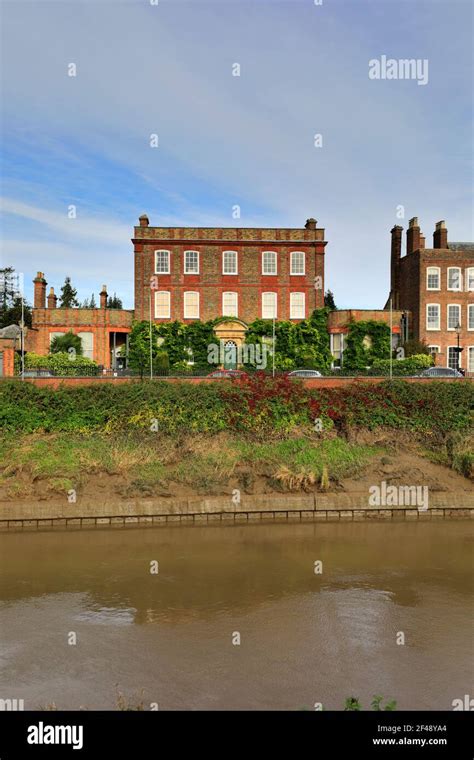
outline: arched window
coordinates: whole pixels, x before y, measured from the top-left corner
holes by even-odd
[[[299,292],[294,292],[290,294],[290,319],[305,319],[305,293]]]
[[[199,292],[188,291],[184,293],[184,319],[199,319]]]
[[[277,294],[274,292],[267,292],[262,294],[262,319],[270,319],[277,318]]]
[[[231,316],[238,317],[238,294],[235,292],[223,292],[222,297],[222,316]]]
[[[155,318],[170,318],[170,291],[155,291]]]

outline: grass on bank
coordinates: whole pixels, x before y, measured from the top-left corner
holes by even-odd
[[[0,445],[1,461],[0,482],[9,497],[29,496],[39,484],[51,494],[65,492],[72,488],[79,489],[103,475],[115,478],[117,488],[123,495],[142,494],[150,495],[167,489],[172,483],[203,493],[212,494],[227,487],[232,480],[245,488],[251,487],[257,478],[265,478],[274,490],[291,491],[319,484],[325,473],[333,481],[356,474],[381,450],[373,446],[352,444],[340,438],[320,440],[303,437],[257,444],[224,434],[211,437],[197,436],[175,441],[171,438],[148,433],[129,437],[96,433],[85,435],[59,434],[5,437]]]

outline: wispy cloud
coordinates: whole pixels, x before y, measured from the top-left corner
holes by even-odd
[[[410,2],[400,14],[400,2],[363,0],[356,5],[336,0],[318,7],[306,2],[250,3],[163,2],[156,6],[139,2],[101,3],[36,3],[5,6],[4,75],[5,142],[8,171],[4,187],[12,205],[7,207],[5,230],[10,241],[44,240],[79,253],[77,277],[86,278],[92,249],[105,270],[117,273],[116,258],[130,266],[132,226],[143,210],[155,224],[232,225],[232,205],[240,204],[243,226],[301,226],[311,214],[327,229],[327,280],[341,306],[382,306],[388,286],[389,227],[398,222],[396,207],[404,204],[407,218],[418,215],[428,237],[436,220],[446,218],[451,239],[472,238],[470,196],[471,168],[466,165],[470,142],[469,3],[452,2],[448,17],[443,3]],[[408,81],[375,82],[368,79],[368,60],[383,54],[430,59],[430,82],[425,88]],[[77,220],[66,218],[69,203],[78,204]],[[67,77],[67,64],[77,63],[77,78]],[[314,148],[314,133],[323,134],[323,148]],[[150,148],[151,133],[159,134],[159,149]],[[232,77],[232,63],[241,64],[241,77]],[[26,222],[20,237],[17,233],[17,218]]]

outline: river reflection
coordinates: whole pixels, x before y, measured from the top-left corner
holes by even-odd
[[[236,526],[145,528],[9,533],[0,534],[1,698],[24,698],[26,710],[53,702],[60,708],[115,708],[116,684],[129,697],[142,693],[145,705],[156,701],[161,709],[300,709],[321,701],[328,709],[341,709],[346,696],[357,695],[367,705],[374,693],[397,699],[399,709],[450,709],[452,700],[472,691],[472,567],[473,529],[468,522],[431,523],[268,524]],[[76,632],[77,645],[68,645],[68,633]],[[405,633],[405,646],[397,645],[397,633]],[[158,575],[150,573],[151,562],[158,561]],[[322,574],[314,574],[316,561],[322,561]],[[240,634],[240,646],[232,645],[236,633]]]

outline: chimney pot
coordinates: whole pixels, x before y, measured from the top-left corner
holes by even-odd
[[[433,234],[433,248],[438,249],[448,249],[448,240],[447,236],[448,234],[445,221],[441,220],[435,224],[435,230]]]
[[[48,309],[52,309],[56,308],[57,304],[57,297],[54,292],[54,287],[51,287],[50,290],[47,300],[48,305]]]
[[[317,223],[316,219],[312,218],[310,218],[306,220],[305,227],[307,229],[315,230],[317,225]]]
[[[34,308],[46,308],[46,289],[47,283],[44,277],[44,273],[38,271],[36,277],[33,281],[34,285]]]
[[[407,255],[412,253],[415,251],[420,249],[421,231],[418,222],[418,217],[414,217],[409,220],[409,227],[406,234],[406,251]]]
[[[104,284],[100,293],[100,308],[105,309],[107,308],[107,297],[108,297],[106,284]]]
[[[139,218],[139,223],[141,227],[145,227],[149,226],[149,219],[147,215],[146,214],[142,214]]]

